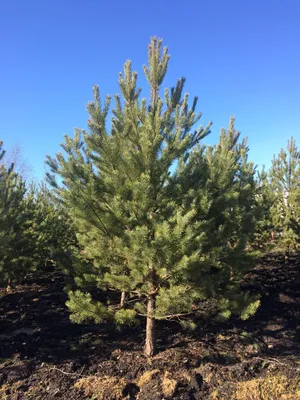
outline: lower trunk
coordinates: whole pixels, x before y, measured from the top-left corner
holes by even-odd
[[[146,356],[153,356],[156,352],[156,348],[155,329],[155,319],[153,315],[154,315],[155,307],[155,296],[151,295],[148,297],[147,310],[146,331],[145,352]]]
[[[13,288],[13,286],[11,278],[8,279],[8,283],[6,289],[6,290],[8,293],[12,292]]]
[[[126,292],[124,291],[122,291],[121,295],[120,306],[123,307],[125,303],[126,297]]]

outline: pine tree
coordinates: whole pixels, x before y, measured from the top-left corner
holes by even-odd
[[[252,162],[247,161],[248,148],[246,138],[239,144],[240,134],[234,127],[234,118],[231,118],[228,130],[222,129],[220,136],[219,143],[212,147],[204,148],[199,146],[191,155],[189,162],[185,164],[184,169],[189,175],[184,172],[183,177],[182,187],[192,182],[192,186],[186,191],[189,200],[188,204],[195,203],[191,208],[197,207],[196,220],[198,225],[193,228],[196,235],[193,245],[196,251],[193,268],[190,264],[190,276],[195,282],[198,293],[201,292],[205,298],[213,297],[219,301],[220,317],[227,318],[233,313],[239,313],[244,320],[254,313],[259,305],[259,298],[241,291],[240,284],[245,274],[258,254],[254,251],[246,251],[247,245],[253,236],[257,221],[257,210],[259,206],[257,200],[257,189],[255,183],[255,168]],[[181,198],[185,195],[180,193]]]
[[[300,153],[296,145],[296,141],[292,138],[288,141],[287,150],[282,149],[276,158],[274,155],[270,172],[271,183],[274,192],[275,200],[274,204],[271,209],[272,218],[278,237],[279,245],[285,250],[287,258],[291,251],[299,249],[300,237],[300,211],[299,202],[300,180]]]
[[[271,210],[274,204],[275,199],[273,190],[272,186],[270,182],[269,175],[264,166],[263,166],[262,170],[257,173],[256,181],[257,191],[256,198],[257,202],[256,211],[256,227],[253,235],[250,240],[249,244],[251,248],[258,249],[262,252],[266,252],[270,250],[274,245],[274,226],[271,215]]]
[[[37,268],[46,267],[50,264],[56,264],[66,271],[72,270],[72,253],[77,245],[74,229],[64,207],[53,197],[48,187],[43,183],[38,186],[31,184],[26,199],[26,208],[28,212],[27,217],[30,221],[28,233],[31,243],[32,267]]]
[[[23,233],[25,229],[24,207],[25,185],[21,178],[14,171],[12,164],[8,169],[1,162],[0,169],[0,281],[6,284],[10,287],[12,281],[20,276],[25,269],[26,259],[22,252],[25,240]],[[2,142],[0,142],[0,161],[2,161],[5,153],[2,149]]]
[[[118,325],[135,323],[139,317],[146,317],[145,353],[152,356],[156,350],[155,321],[174,319],[184,324],[191,324],[189,316],[200,299],[213,296],[219,300],[223,317],[239,311],[245,319],[258,305],[258,301],[239,291],[239,283],[254,254],[245,252],[246,241],[254,228],[253,208],[255,201],[254,165],[247,160],[247,146],[245,141],[239,144],[239,133],[235,131],[233,119],[228,131],[222,130],[219,145],[207,148],[198,143],[209,133],[210,124],[205,128],[197,127],[201,114],[196,113],[197,97],[190,104],[188,95],[183,93],[185,78],[180,78],[172,90],[161,90],[169,60],[167,47],[162,50],[162,41],[153,37],[149,46],[149,61],[144,70],[150,89],[150,100],[140,99],[141,90],[137,85],[137,74],[132,72],[130,60],[125,63],[124,73],[119,75],[119,86],[123,97],[116,95],[111,124],[107,123],[111,99],[109,95],[102,106],[98,87],[94,87],[94,101],[88,104],[89,120],[89,132],[76,130],[74,138],[66,137],[60,153],[54,158],[48,157],[47,162],[51,170],[47,178],[65,205],[74,224],[85,261],[80,272],[80,280],[93,283],[100,289],[119,293],[119,303],[94,301],[90,293],[79,290],[70,292],[68,304],[73,322],[92,320],[99,322],[113,318]],[[61,185],[54,178],[60,176]]]
[[[12,284],[21,280],[28,272],[41,267],[50,261],[56,261],[66,269],[70,270],[72,266],[72,254],[71,247],[77,245],[74,231],[69,219],[61,207],[54,202],[50,195],[50,191],[43,184],[39,189],[32,184],[28,190],[23,179],[14,169],[14,164],[8,165],[1,141],[0,146],[0,283],[7,285],[8,289],[12,290]]]

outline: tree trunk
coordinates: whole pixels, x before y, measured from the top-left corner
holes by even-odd
[[[153,316],[155,309],[155,295],[149,295],[148,297],[147,310],[146,331],[145,352],[146,356],[152,356],[156,353],[156,349],[155,328],[155,319]]]
[[[13,289],[13,286],[11,278],[9,278],[8,281],[7,288],[6,286],[6,291],[7,293],[11,293]]]
[[[123,307],[125,303],[126,296],[126,292],[124,291],[122,291],[121,295],[120,306]]]

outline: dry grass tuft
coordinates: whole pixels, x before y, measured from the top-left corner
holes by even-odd
[[[289,379],[283,375],[276,375],[272,376],[267,376],[264,378],[260,378],[238,383],[236,385],[236,389],[234,397],[234,400],[300,400],[300,378],[295,378]]]
[[[94,397],[98,400],[116,400],[124,398],[123,393],[126,383],[125,379],[121,378],[107,376],[103,377],[89,376],[91,377],[85,377],[80,379],[75,383],[74,387],[79,390],[83,391],[85,396],[89,396]]]
[[[189,383],[191,383],[192,379],[191,375],[187,372],[189,371],[183,371],[181,374],[181,378]]]
[[[156,375],[160,372],[158,369],[153,369],[155,370],[146,371],[142,374],[137,383],[137,386],[141,388],[145,385],[149,383],[153,378]]]
[[[175,380],[170,378],[170,374],[167,370],[162,380],[162,389],[164,396],[166,396],[168,398],[172,398],[177,388],[178,382]]]

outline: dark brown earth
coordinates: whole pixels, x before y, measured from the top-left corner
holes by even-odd
[[[76,325],[69,322],[69,314],[65,304],[67,297],[64,291],[65,282],[63,274],[57,270],[29,276],[9,294],[0,289],[0,399],[18,400],[23,399],[66,399],[70,400],[93,399],[138,399],[142,400],[175,399],[231,399],[236,400],[283,399],[300,400],[300,258],[293,258],[286,265],[280,256],[273,255],[262,259],[246,278],[245,285],[253,291],[261,293],[261,307],[255,316],[246,321],[232,319],[222,323],[203,317],[198,318],[198,329],[188,334],[172,323],[165,323],[158,326],[159,342],[159,354],[148,360],[143,354],[143,339],[144,333],[143,328],[119,331],[108,325]],[[203,303],[203,310],[208,307],[209,303]]]

